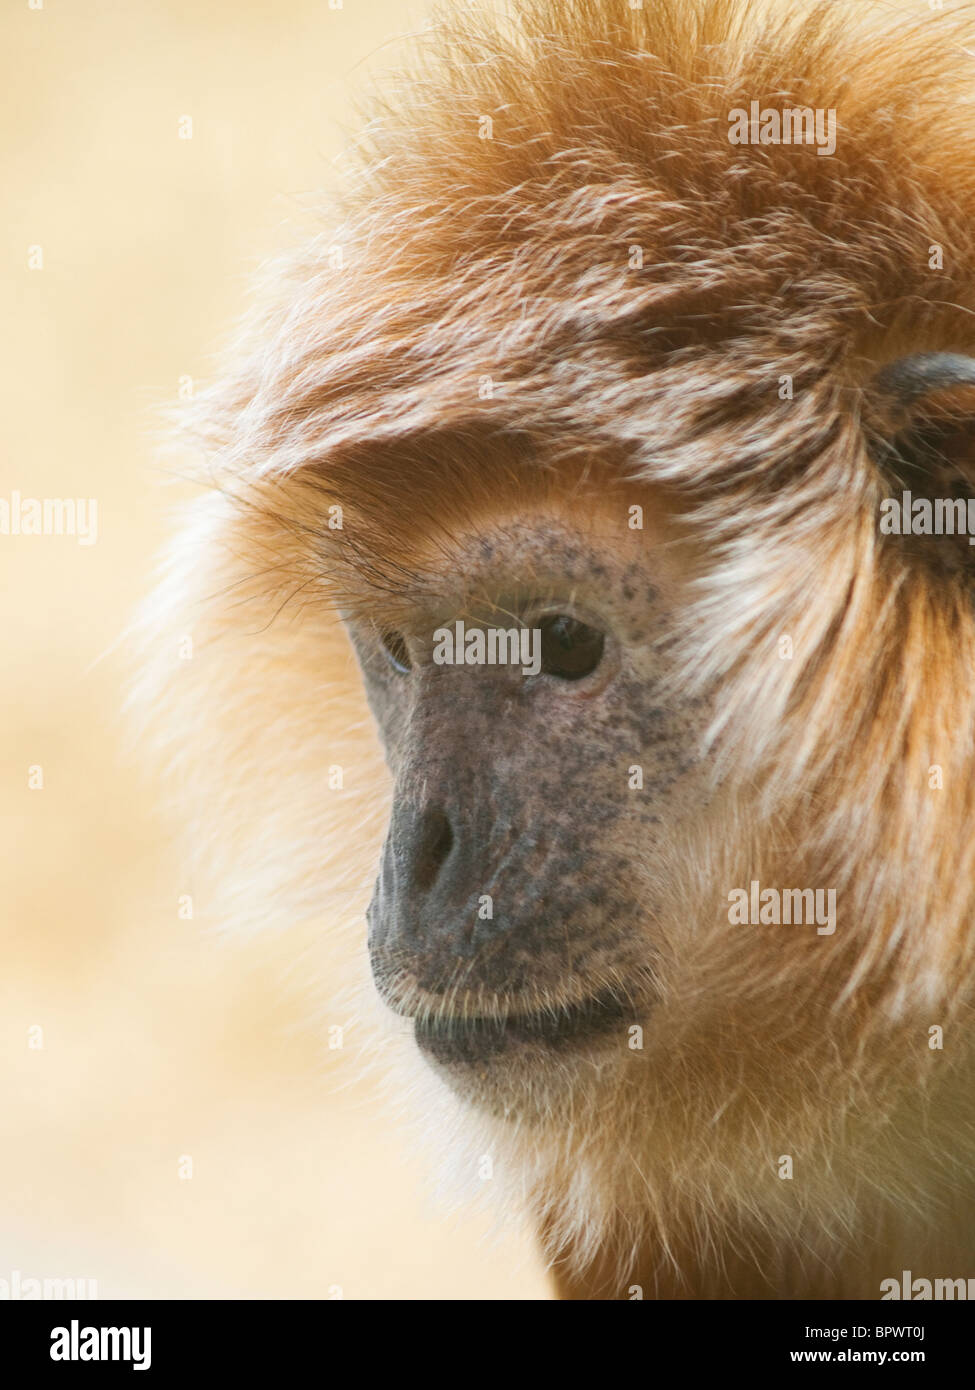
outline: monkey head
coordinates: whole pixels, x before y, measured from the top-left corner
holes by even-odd
[[[671,1033],[675,1010],[697,994],[685,978],[696,949],[680,931],[686,919],[674,903],[687,886],[680,859],[692,851],[721,863],[713,842],[714,820],[741,814],[743,790],[723,777],[710,739],[720,700],[713,683],[688,681],[686,640],[695,592],[710,576],[706,549],[690,539],[677,503],[660,488],[623,487],[605,472],[595,485],[562,478],[558,490],[522,480],[523,505],[506,516],[497,506],[451,515],[448,526],[412,540],[387,517],[385,536],[400,558],[396,582],[372,592],[381,557],[376,555],[347,621],[394,783],[392,809],[367,923],[374,980],[385,1003],[411,1021],[420,1053],[463,1099],[509,1118],[563,1121],[575,1096],[637,1074]],[[861,464],[892,484],[903,473],[920,493],[970,488],[975,360],[958,354],[928,353],[888,363],[865,388]],[[458,624],[466,632],[510,632],[537,642],[537,660],[527,667],[521,642],[492,663],[489,644],[438,652],[438,633],[453,637]],[[712,880],[710,903],[687,895],[684,911],[713,920],[725,897]],[[951,572],[959,546],[930,546],[932,574]],[[499,440],[492,446],[499,462],[510,446]],[[752,853],[746,833],[738,849]]]

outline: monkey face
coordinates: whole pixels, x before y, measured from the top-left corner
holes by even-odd
[[[393,808],[368,918],[371,965],[379,993],[394,1010],[413,1019],[418,1047],[466,1095],[510,1105],[518,1077],[545,1074],[571,1085],[576,1063],[627,1052],[628,1029],[654,1010],[658,991],[652,905],[669,871],[696,777],[703,711],[668,696],[679,574],[643,531],[629,532],[624,509],[601,521],[546,517],[473,531],[461,540],[453,564],[439,567],[400,614],[396,629],[360,621],[349,623],[395,784]],[[509,634],[506,647],[491,640],[498,632]]]

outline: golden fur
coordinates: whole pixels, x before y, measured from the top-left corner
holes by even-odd
[[[470,508],[516,505],[521,487],[585,485],[589,459],[674,506],[704,568],[681,634],[685,694],[723,680],[711,745],[726,791],[673,872],[668,911],[651,928],[672,950],[653,1044],[667,1065],[593,1079],[565,1113],[531,1129],[458,1112],[396,1031],[374,1051],[444,1116],[446,1150],[462,1174],[491,1152],[500,1206],[529,1210],[564,1271],[563,1292],[580,1296],[796,1294],[875,1298],[886,1275],[969,1276],[974,1233],[971,1002],[975,873],[973,750],[975,631],[969,575],[929,568],[877,536],[878,501],[890,491],[869,446],[883,423],[868,386],[877,366],[911,350],[975,350],[975,15],[970,7],[908,13],[859,1],[777,9],[730,2],[529,0],[504,19],[456,9],[419,45],[414,69],[374,111],[341,194],[341,225],[319,230],[281,266],[196,417],[211,490],[188,518],[149,616],[144,697],[192,814],[189,840],[203,850],[216,913],[239,927],[334,921],[357,941],[388,803],[388,787],[336,609],[387,618],[416,574],[424,548]],[[831,940],[806,933],[735,936],[719,912],[730,887],[750,880],[835,886],[843,921]],[[727,112],[752,102],[837,109],[838,150],[729,144]],[[194,636],[193,661],[175,659],[182,633]],[[344,767],[344,790],[327,789],[328,767]],[[776,1175],[780,1154],[795,1158],[791,1182]],[[342,504],[343,530],[328,529],[328,506]],[[794,400],[777,398],[781,375],[794,377]],[[931,245],[944,246],[944,269],[929,269]],[[944,1027],[944,1050],[927,1046],[933,1024]],[[794,659],[778,658],[780,635],[792,637]]]

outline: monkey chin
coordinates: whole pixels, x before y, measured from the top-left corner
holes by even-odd
[[[607,992],[573,1005],[534,1014],[497,1018],[421,1018],[414,1021],[414,1034],[419,1051],[445,1084],[464,1102],[507,1121],[540,1123],[564,1107],[569,1094],[588,1087],[596,1073],[622,1064],[628,1054],[628,1030],[635,1022],[633,1003]]]

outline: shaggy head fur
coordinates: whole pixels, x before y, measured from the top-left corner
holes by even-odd
[[[529,1209],[569,1292],[622,1296],[636,1282],[649,1294],[878,1296],[880,1279],[905,1268],[961,1275],[972,1244],[971,1018],[975,905],[972,561],[967,549],[925,553],[878,534],[879,501],[894,490],[896,422],[874,381],[878,369],[909,352],[975,352],[975,19],[970,8],[900,17],[874,4],[750,5],[721,1],[525,0],[506,18],[453,10],[420,45],[414,70],[374,112],[343,194],[341,226],[315,235],[283,266],[197,416],[212,490],[187,521],[153,608],[146,692],[200,814],[195,826],[228,921],[261,925],[337,919],[359,940],[390,794],[339,615],[368,632],[401,628],[415,603],[470,554],[465,539],[536,514],[599,513],[604,532],[636,502],[661,521],[655,539],[683,565],[656,640],[667,654],[652,701],[675,709],[698,771],[693,811],[639,852],[629,836],[614,921],[627,920],[620,969],[652,962],[655,1006],[640,1015],[643,1039],[577,1062],[570,1085],[543,1088],[530,1116],[501,1103],[458,1107],[404,1038],[402,1064],[455,1124],[454,1153],[493,1155],[501,1203]],[[752,883],[836,890],[837,930],[728,924],[728,892]],[[838,148],[730,143],[728,112],[752,104],[836,110]],[[177,634],[194,636],[194,662],[175,660]],[[604,749],[625,772],[630,748],[610,737]],[[639,580],[655,582],[650,538]]]

